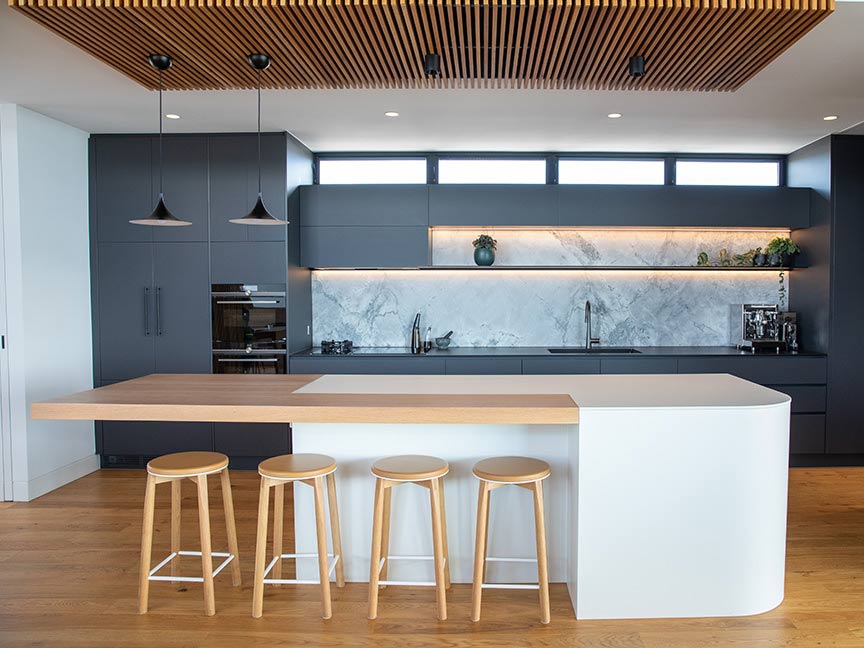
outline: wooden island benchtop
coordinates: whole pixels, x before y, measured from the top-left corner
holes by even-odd
[[[147,376],[50,400],[31,404],[31,416],[36,419],[303,423],[534,424],[578,424],[579,408],[568,393],[532,394],[451,394],[295,393],[300,389],[322,377],[317,375],[251,375],[153,374]]]

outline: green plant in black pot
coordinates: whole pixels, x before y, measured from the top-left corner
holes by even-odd
[[[789,238],[784,238],[778,237],[771,240],[766,247],[765,252],[768,257],[768,265],[774,267],[782,267],[780,266],[790,267],[794,265],[795,258],[801,249]]]
[[[497,241],[491,236],[483,234],[473,241],[474,251],[474,257],[475,263],[479,266],[490,266],[494,263]]]

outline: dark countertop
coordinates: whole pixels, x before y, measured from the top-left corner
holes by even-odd
[[[561,354],[550,353],[547,347],[454,347],[444,350],[433,349],[428,353],[414,357],[511,357],[515,356],[574,357],[598,356],[615,357],[701,356],[707,357],[714,356],[724,357],[733,356],[754,356],[750,352],[742,351],[732,346],[724,347],[634,347],[639,354],[604,353],[602,347],[596,347],[591,353]],[[361,357],[391,357],[398,356],[413,357],[409,347],[356,347],[351,355],[322,354],[319,347],[310,349],[292,354],[293,357],[338,357],[342,358]],[[785,357],[794,356],[825,357],[824,353],[800,352],[796,354],[785,353],[780,355]],[[779,354],[759,353],[759,357],[775,356]]]

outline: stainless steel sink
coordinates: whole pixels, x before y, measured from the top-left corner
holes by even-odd
[[[616,347],[593,347],[589,349],[582,347],[562,347],[560,348],[548,348],[548,352],[555,354],[638,354],[642,352],[632,348]]]

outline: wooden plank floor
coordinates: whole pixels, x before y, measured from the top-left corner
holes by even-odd
[[[264,618],[251,619],[251,574],[258,480],[253,472],[232,472],[244,582],[242,589],[233,590],[227,575],[216,578],[217,616],[203,617],[200,585],[190,584],[184,588],[165,583],[151,584],[151,614],[136,615],[136,576],[144,483],[142,472],[110,471],[96,473],[28,504],[0,504],[0,646],[161,647],[217,647],[300,646],[462,647],[691,648],[864,647],[864,469],[796,469],[791,472],[786,601],[776,610],[756,617],[641,621],[575,621],[564,585],[552,586],[552,623],[547,627],[537,623],[536,592],[490,591],[484,594],[484,619],[476,624],[469,622],[470,586],[454,585],[449,597],[450,621],[435,621],[433,590],[424,588],[389,588],[382,592],[378,621],[366,621],[366,586],[354,583],[334,592],[334,617],[329,621],[320,620],[317,587],[267,588]],[[159,488],[154,557],[167,555],[168,487]],[[184,548],[197,549],[197,525],[192,484],[184,484]],[[226,546],[218,480],[212,480],[211,495],[214,548]],[[189,558],[189,574],[198,564]]]

